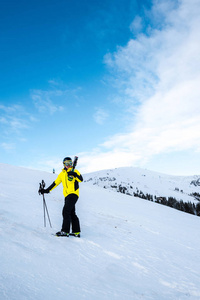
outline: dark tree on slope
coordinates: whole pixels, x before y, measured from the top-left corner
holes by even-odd
[[[197,216],[200,216],[200,203],[197,203],[196,208],[196,212]]]
[[[200,201],[196,206],[194,203],[188,202],[183,202],[182,200],[178,201],[174,198],[172,197],[168,197],[168,199],[165,197],[160,197],[154,196],[150,194],[145,194],[140,190],[139,192],[138,188],[136,188],[136,192],[133,192],[133,196],[151,201],[154,201],[155,198],[155,202],[181,211],[199,216],[200,216]],[[111,185],[111,187],[117,190],[117,192],[123,193],[124,194],[131,195],[128,190],[126,186],[124,186],[121,184],[117,185]],[[103,187],[106,188],[106,186]]]
[[[194,214],[194,210],[193,205],[191,202],[187,202],[186,204],[185,202],[185,212],[192,214]]]
[[[185,211],[184,202],[182,200],[178,203],[180,204],[180,209],[181,211]]]
[[[167,206],[174,208],[175,208],[175,207],[177,200],[176,199],[172,197],[168,197]]]

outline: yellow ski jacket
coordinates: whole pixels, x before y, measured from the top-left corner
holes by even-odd
[[[76,194],[79,198],[79,182],[83,182],[83,178],[79,171],[75,169],[74,171],[77,175],[77,176],[72,178],[74,179],[70,181],[68,177],[68,172],[72,171],[72,168],[67,169],[69,170],[63,169],[62,170],[60,174],[59,174],[57,178],[54,182],[53,186],[50,191],[57,187],[62,181],[63,187],[63,191],[64,197],[68,196],[70,194]]]

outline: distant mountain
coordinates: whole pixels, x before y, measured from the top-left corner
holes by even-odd
[[[198,180],[192,180],[190,184],[196,186],[200,186],[200,178],[196,179]]]
[[[129,167],[123,167],[119,168],[90,173],[85,175],[84,178],[85,182],[118,192],[120,192],[131,196],[135,196],[157,202],[161,203],[163,198],[168,200],[173,198],[177,201],[190,202],[195,204],[199,203],[200,181],[199,176],[175,176],[159,173],[152,171],[139,168]]]

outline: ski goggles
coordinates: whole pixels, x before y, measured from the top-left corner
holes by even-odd
[[[63,162],[64,166],[72,166],[72,161],[65,161]]]

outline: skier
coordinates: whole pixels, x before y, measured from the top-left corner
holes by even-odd
[[[63,186],[63,193],[65,198],[65,202],[62,213],[63,217],[62,230],[56,233],[57,236],[67,236],[67,238],[70,234],[70,225],[72,225],[72,232],[74,236],[79,237],[80,237],[80,224],[79,219],[76,214],[75,207],[75,205],[79,197],[79,182],[83,182],[83,178],[79,171],[75,169],[75,170],[72,169],[73,163],[71,158],[70,157],[66,157],[63,159],[63,163],[64,167],[61,172],[58,176],[56,180],[46,189],[41,189],[41,194],[48,193],[56,187],[62,182]]]

